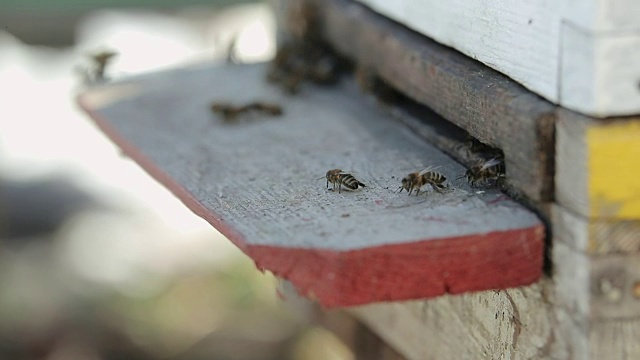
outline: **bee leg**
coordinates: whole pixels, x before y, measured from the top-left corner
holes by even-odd
[[[497,178],[495,182],[496,182],[496,186],[503,191],[506,189],[506,184],[505,177],[500,176],[500,177]]]
[[[338,184],[338,188],[340,194],[341,192],[341,187],[342,183],[341,182]]]

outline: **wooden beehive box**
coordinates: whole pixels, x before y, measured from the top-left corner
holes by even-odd
[[[357,0],[377,12],[487,65],[505,74],[535,93],[556,104],[588,115],[600,117],[632,115],[640,114],[640,69],[637,65],[640,60],[640,26],[637,20],[640,15],[640,3],[633,0],[589,0],[576,2],[569,0],[548,1],[544,0],[502,2],[477,0],[460,0],[445,2],[434,0],[403,0],[397,1]]]
[[[307,5],[313,6],[321,39],[339,53],[411,99],[411,107],[427,106],[431,110],[408,111],[405,103],[381,106],[373,98],[359,92],[351,79],[332,87],[305,86],[299,96],[291,97],[264,82],[265,65],[199,66],[136,78],[92,89],[80,97],[80,103],[115,142],[196,212],[222,231],[262,267],[291,282],[299,293],[329,307],[351,306],[348,311],[408,359],[510,358],[523,359],[554,358],[640,358],[636,339],[640,336],[640,193],[637,177],[640,159],[640,93],[637,88],[639,53],[635,2],[619,1],[496,3],[473,1],[442,4],[432,1],[273,0],[283,42],[295,35]],[[460,149],[464,139],[450,134],[461,132],[503,152],[507,170],[504,190],[471,188],[461,176],[471,164]],[[285,114],[279,118],[255,118],[236,124],[226,124],[207,110],[213,99],[243,103],[257,100],[281,103]],[[449,178],[450,191],[411,197],[396,192],[402,177],[431,164]],[[346,168],[368,186],[355,192],[338,193],[325,189],[324,173],[331,168]],[[592,116],[627,116],[602,120]],[[543,254],[546,250],[546,271],[542,274]]]
[[[488,292],[407,304],[377,305],[354,309],[353,313],[409,359],[452,358],[637,358],[640,354],[636,340],[640,332],[640,188],[637,176],[640,159],[638,60],[640,52],[636,2],[617,1],[497,3],[477,1],[446,3],[427,1],[326,1],[306,1],[322,12],[323,37],[344,55],[375,70],[385,81],[483,142],[504,150],[509,185],[550,224],[549,269],[542,281],[532,286],[498,292]],[[283,31],[286,35],[287,14],[301,5],[296,1],[278,1]],[[428,125],[409,123],[417,131]],[[426,131],[425,138],[436,142]]]

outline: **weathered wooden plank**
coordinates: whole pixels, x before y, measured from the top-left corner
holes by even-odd
[[[319,311],[317,315],[319,324],[333,333],[341,339],[352,351],[355,359],[372,360],[406,360],[406,358],[400,354],[368,327],[356,319],[346,311]]]
[[[453,297],[447,296],[430,300],[388,304],[375,304],[352,308],[348,310],[409,359],[494,359],[498,358],[527,359],[637,359],[640,355],[637,339],[640,328],[639,296],[635,292],[639,280],[637,255],[590,256],[570,248],[565,241],[558,240],[553,247],[554,276],[531,286],[497,292],[489,291]]]
[[[538,97],[507,77],[449,48],[445,47],[390,21],[359,4],[345,0],[332,0],[316,2],[322,17],[324,37],[342,54],[373,70],[392,86],[417,101],[430,107],[449,121],[462,128],[481,141],[504,151],[509,183],[535,201],[546,202],[552,198],[553,188],[553,136],[554,106]],[[283,3],[295,0],[278,0],[277,9],[287,9]],[[280,26],[286,26],[286,21],[281,21]]]
[[[568,349],[567,339],[555,326],[553,309],[549,298],[552,296],[552,284],[547,278],[541,282],[531,286],[497,292],[491,291],[452,297],[447,296],[427,301],[417,301],[388,304],[376,304],[353,308],[348,310],[366,324],[410,360],[451,359],[567,359]]]
[[[638,233],[631,237],[597,238],[603,241],[594,250],[589,241],[595,234],[587,234],[586,219],[567,211],[556,205],[553,209],[554,244],[553,249],[554,276],[532,286],[498,292],[483,292],[454,297],[443,297],[427,301],[372,305],[354,308],[349,310],[409,359],[436,359],[445,358],[468,359],[493,359],[500,358],[523,359],[634,359],[640,357],[640,349],[636,340],[640,329],[640,282],[638,251],[632,252],[639,237]],[[498,319],[490,317],[498,312]],[[592,252],[585,255],[584,250]]]
[[[576,319],[595,320],[620,320],[640,318],[640,302],[635,292],[635,287],[640,279],[640,263],[638,254],[587,255],[571,248],[563,241],[559,241],[554,244],[553,254],[555,277],[557,284],[557,306],[566,308]],[[558,234],[560,238],[566,234]]]
[[[640,220],[640,184],[637,180],[640,176],[640,117],[634,117],[603,121],[591,119],[561,108],[558,112],[556,146],[557,160],[556,178],[557,202],[566,208],[588,218],[613,221],[618,220]]]
[[[637,318],[633,319],[624,319],[613,321],[597,322],[591,325],[588,332],[589,340],[589,359],[618,359],[631,360],[640,358],[640,344],[637,342],[640,337],[640,319]]]
[[[465,54],[509,76],[538,94],[553,102],[582,113],[598,117],[621,116],[640,114],[640,93],[637,88],[640,71],[636,65],[640,59],[640,27],[637,22],[640,7],[635,0],[591,0],[585,1],[565,0],[553,1],[545,0],[502,2],[489,2],[482,0],[457,0],[446,2],[434,0],[402,0],[396,1],[358,0],[376,11]]]
[[[204,66],[142,77],[92,90],[80,97],[80,104],[118,145],[153,176],[170,189],[196,213],[210,222],[255,260],[257,265],[291,281],[301,292],[327,306],[344,306],[380,301],[431,297],[443,294],[523,285],[536,281],[541,273],[544,227],[534,215],[495,190],[476,192],[462,179],[450,181],[450,191],[410,197],[396,192],[403,176],[431,164],[448,178],[453,180],[466,172],[464,168],[389,118],[353,87],[309,88],[301,97],[290,97],[263,81],[266,67],[257,65],[217,67]],[[249,118],[236,124],[225,123],[209,112],[209,103],[213,100],[243,103],[258,100],[284,104],[284,115],[279,118]],[[325,189],[324,172],[337,166],[351,171],[368,186],[356,192],[336,193]],[[130,96],[122,98],[123,89],[129,89]]]
[[[636,292],[636,287],[640,282],[640,223],[636,221],[610,221],[589,219],[565,209],[558,205],[554,205],[552,211],[552,221],[554,232],[553,258],[555,278],[558,285],[557,295],[558,305],[566,308],[578,318],[593,320],[620,320],[640,318],[640,298]]]
[[[635,253],[640,254],[640,221],[632,220],[617,221],[594,219],[589,219],[578,214],[563,208],[557,205],[552,205],[552,220],[554,231],[560,234],[570,234],[570,236],[564,236],[557,239],[560,241],[565,241],[571,248],[583,253],[595,255],[616,254],[631,254]]]
[[[478,0],[431,1],[401,0],[392,2],[371,0],[358,0],[381,14],[389,17],[402,24],[443,44],[451,47],[474,59],[509,76],[533,91],[552,101],[558,100],[558,50],[560,46],[560,23],[557,18],[560,2],[547,0],[529,1],[495,2]]]
[[[640,331],[640,252],[624,253],[590,254],[577,250],[574,246],[585,247],[585,231],[588,227],[586,219],[571,216],[566,213],[558,215],[558,207],[554,207],[553,225],[554,229],[553,260],[554,264],[555,298],[554,306],[560,331],[567,337],[568,353],[572,358],[589,359],[633,359],[640,358],[640,348],[637,344],[637,337]]]
[[[554,306],[558,309],[560,325],[572,337],[570,354],[582,354],[580,358],[601,359],[599,358],[632,359],[640,357],[640,349],[636,341],[640,328],[640,227],[637,220],[627,221],[618,221],[590,219],[554,204],[552,211],[552,221],[554,232],[554,240],[552,256],[556,286],[556,302]]]

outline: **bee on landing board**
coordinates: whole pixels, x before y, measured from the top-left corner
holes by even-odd
[[[338,187],[338,192],[341,192],[342,187],[349,190],[356,190],[360,187],[366,187],[366,185],[357,180],[353,175],[344,172],[340,169],[328,170],[325,177],[327,182],[326,185],[328,189],[330,182],[333,186],[334,192],[337,184]]]
[[[497,158],[493,158],[489,160],[475,165],[471,168],[467,170],[461,178],[466,177],[468,181],[471,186],[475,186],[476,183],[492,181],[498,181],[505,176],[505,166],[503,160]]]
[[[281,116],[283,111],[280,105],[263,102],[253,102],[245,105],[237,106],[232,104],[220,102],[215,102],[211,104],[211,111],[221,115],[225,121],[230,122],[237,119],[238,116],[245,113],[254,112],[258,112],[265,113],[272,116]]]
[[[419,194],[421,187],[428,184],[437,192],[441,192],[448,187],[443,183],[447,180],[445,176],[432,170],[436,169],[432,167],[428,167],[420,172],[411,173],[402,179],[402,184],[399,188],[399,193],[406,189],[410,196],[414,189],[416,190],[416,196]]]

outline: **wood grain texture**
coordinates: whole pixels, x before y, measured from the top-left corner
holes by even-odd
[[[551,0],[523,1],[510,1],[456,0],[447,2],[435,1],[401,0],[397,1],[359,0],[376,11],[410,28],[487,65],[509,76],[533,91],[552,101],[557,100],[558,56],[557,52],[560,47],[560,22],[557,15],[561,3]]]
[[[447,296],[431,300],[389,304],[375,304],[349,309],[355,316],[369,326],[409,360],[454,359],[561,359],[568,358],[569,350],[565,337],[555,326],[554,314],[550,299],[552,295],[552,283],[546,279],[532,286],[497,292],[493,291],[483,292],[454,297]]]
[[[552,221],[554,232],[554,242],[552,252],[557,292],[558,305],[566,308],[578,318],[593,320],[626,320],[640,317],[640,298],[636,287],[640,282],[640,227],[637,221],[620,223],[591,220],[554,205]]]
[[[599,322],[593,324],[589,329],[589,359],[614,359],[631,360],[640,358],[640,345],[638,341],[640,337],[640,319],[627,319],[615,321]]]
[[[457,50],[507,75],[534,92],[559,105],[594,117],[626,116],[640,113],[640,92],[637,87],[640,76],[637,64],[640,59],[640,27],[636,24],[640,8],[635,0],[589,0],[585,1],[565,0],[504,1],[494,2],[481,0],[444,2],[433,0],[402,0],[398,1],[358,0],[380,13],[416,31]]]
[[[450,181],[451,191],[410,197],[396,192],[402,177],[428,165],[439,166],[439,171],[452,180],[464,173],[464,168],[387,117],[349,83],[337,88],[305,88],[303,97],[290,98],[263,81],[266,65],[217,67],[201,66],[132,79],[112,86],[132,85],[141,91],[132,97],[93,108],[90,95],[80,96],[80,102],[112,140],[152,175],[171,190],[197,214],[205,218],[255,260],[257,265],[291,281],[301,293],[316,299],[325,306],[345,306],[373,302],[438,296],[443,294],[522,285],[536,281],[541,274],[544,228],[535,216],[497,191],[475,192],[464,180]],[[226,124],[209,112],[209,103],[213,100],[241,103],[258,100],[282,103],[285,114],[279,118],[249,118],[237,124]],[[352,172],[368,186],[360,191],[336,193],[325,189],[324,172],[337,166]]]
[[[637,359],[640,355],[637,339],[640,328],[637,305],[623,300],[618,303],[607,300],[608,296],[592,295],[592,289],[606,276],[611,274],[612,266],[631,266],[637,268],[637,260],[630,257],[626,261],[610,258],[604,263],[592,258],[586,257],[560,243],[554,250],[555,260],[560,264],[553,279],[547,278],[533,285],[510,290],[480,292],[453,297],[446,296],[431,300],[386,304],[375,304],[353,308],[348,310],[408,359],[422,360],[441,359]],[[583,277],[592,264],[595,268],[592,279]]]
[[[637,269],[637,254],[617,254],[605,258],[586,254],[572,247],[578,241],[570,238],[581,232],[575,221],[558,220],[558,205],[554,207],[553,225],[556,236],[553,254],[556,265],[553,279],[547,278],[532,286],[497,292],[493,291],[481,292],[454,297],[446,296],[431,300],[369,305],[348,310],[408,359],[636,359],[640,354],[637,338],[640,331],[640,321],[634,289],[638,282]],[[625,277],[621,292],[615,293],[620,276]],[[607,277],[614,281],[602,283]]]
[[[554,244],[553,257],[555,265],[557,288],[557,305],[566,309],[577,319],[594,320],[624,320],[640,318],[640,301],[634,293],[635,284],[640,280],[640,263],[638,254],[589,255],[576,251],[568,246],[563,240]],[[566,236],[562,234],[558,236]]]
[[[324,24],[324,37],[342,54],[372,69],[391,85],[409,97],[432,108],[436,112],[484,143],[501,149],[505,152],[508,182],[535,201],[545,202],[553,198],[553,157],[554,106],[538,97],[507,77],[451,49],[438,44],[395,23],[354,2],[343,0],[318,1]]]
[[[595,219],[589,219],[569,210],[557,205],[552,205],[552,221],[555,231],[560,234],[570,234],[570,236],[565,236],[558,239],[558,240],[567,242],[568,246],[577,251],[593,255],[616,254],[640,254],[640,221],[636,220],[616,220],[618,221]]]
[[[639,221],[613,221],[589,219],[557,205],[553,205],[552,224],[554,231],[552,258],[554,264],[554,279],[556,283],[556,301],[554,305],[557,310],[559,323],[565,333],[570,335],[569,354],[579,354],[578,358],[601,359],[634,359],[640,357],[640,348],[637,344],[637,337],[640,332],[640,233]]]
[[[368,327],[359,321],[353,316],[346,311],[318,311],[317,318],[317,323],[333,333],[343,341],[352,351],[355,359],[366,360],[406,360],[406,358],[400,354]]]
[[[591,119],[560,108],[558,112],[556,146],[556,196],[559,204],[569,210],[592,219],[614,221],[640,220],[640,184],[637,180],[640,176],[640,118],[634,117],[604,121]]]

